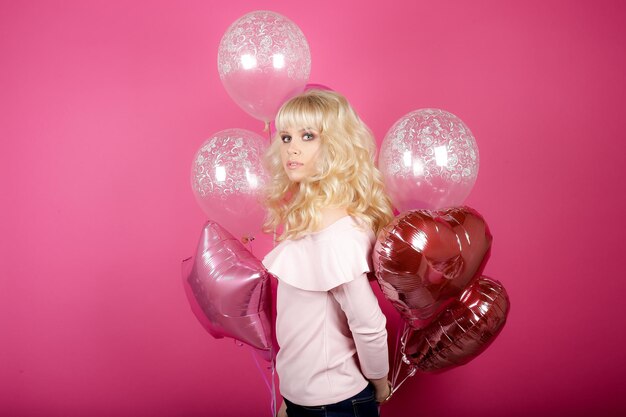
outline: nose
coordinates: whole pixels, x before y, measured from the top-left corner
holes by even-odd
[[[300,153],[300,151],[298,147],[292,142],[289,145],[288,149],[288,153],[291,155],[296,155]]]

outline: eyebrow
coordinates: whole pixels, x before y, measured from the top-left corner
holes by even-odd
[[[317,131],[316,129],[307,127],[308,128],[303,128],[299,130],[298,131],[298,132]],[[288,134],[289,132],[285,130],[282,130],[278,133],[284,133]]]

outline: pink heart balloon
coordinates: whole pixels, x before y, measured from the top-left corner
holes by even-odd
[[[241,242],[215,222],[209,220],[203,228],[197,249],[196,256],[183,261],[183,282],[193,313],[214,338],[231,337],[263,351],[265,358],[269,360],[272,354],[272,328],[270,274],[258,259],[247,250]]]
[[[405,212],[399,216],[380,233],[373,252],[373,261],[375,273],[384,295],[400,313],[406,322],[414,329],[424,328],[453,302],[457,299],[475,277],[479,276],[489,256],[492,237],[486,224],[478,212],[468,207],[459,207],[436,211],[420,210]]]
[[[423,330],[411,330],[406,341],[403,355],[421,371],[425,372],[442,371],[448,368],[462,365],[467,363],[484,351],[496,338],[504,326],[509,310],[509,299],[506,291],[500,283],[484,276],[474,282],[453,304],[434,321]]]

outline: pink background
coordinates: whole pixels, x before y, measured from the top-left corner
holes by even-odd
[[[213,340],[193,317],[181,286],[180,261],[193,253],[205,217],[195,201],[188,181],[192,156],[205,138],[217,131],[235,126],[261,132],[263,125],[240,110],[221,86],[216,67],[217,46],[228,25],[250,10],[271,9],[297,22],[311,45],[313,81],[345,93],[381,141],[388,128],[405,113],[423,107],[445,108],[465,121],[477,138],[481,161],[479,179],[467,202],[485,216],[496,240],[485,274],[501,281],[510,293],[513,308],[503,333],[485,353],[467,365],[442,374],[414,376],[383,411],[386,416],[616,415],[626,411],[622,385],[625,368],[623,237],[625,146],[626,3],[622,1],[430,1],[372,2],[365,8],[363,1],[76,1],[4,1],[0,6],[0,117],[2,197],[0,279],[0,414],[6,416],[236,416],[269,415],[269,395],[249,349],[237,347],[231,340]]]

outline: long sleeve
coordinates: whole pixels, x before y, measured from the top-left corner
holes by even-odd
[[[340,305],[348,320],[348,325],[353,336],[362,372],[366,378],[371,379],[382,378],[388,374],[389,368],[386,323],[386,319],[370,286],[365,273],[357,278],[332,289],[331,293]]]
[[[281,394],[290,401],[304,406],[336,403],[357,394],[368,385],[367,379],[377,379],[386,376],[389,367],[385,326],[386,322],[365,274],[371,270],[370,257],[375,238],[374,233],[357,219],[348,216],[317,232],[308,234],[299,239],[283,241],[264,258],[264,265],[278,278],[276,334],[280,348],[276,358],[276,369],[280,379]]]

